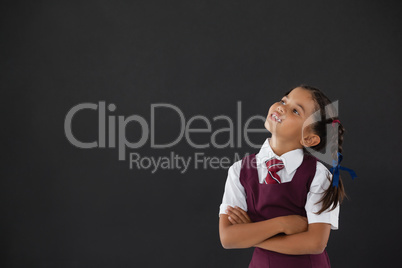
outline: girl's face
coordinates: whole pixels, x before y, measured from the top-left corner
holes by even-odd
[[[302,88],[294,88],[288,95],[283,97],[280,101],[275,103],[270,108],[265,123],[265,128],[278,138],[292,142],[300,142],[302,137],[302,128],[304,123],[315,110],[315,103],[310,92]]]

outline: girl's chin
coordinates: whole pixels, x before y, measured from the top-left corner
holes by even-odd
[[[269,123],[266,121],[264,125],[265,129],[269,131],[270,132],[271,132],[270,128],[271,130]]]
[[[277,128],[278,123],[273,121],[266,121],[264,125],[267,130],[272,133],[272,130],[275,130],[276,126]]]

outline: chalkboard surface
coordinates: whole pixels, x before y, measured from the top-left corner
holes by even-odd
[[[343,164],[354,169],[359,177],[353,181],[345,176],[344,183],[349,198],[342,204],[338,230],[332,231],[327,249],[333,267],[377,267],[396,261],[401,248],[392,242],[401,236],[400,193],[402,182],[399,177],[401,116],[399,105],[401,98],[401,9],[398,1],[339,1],[330,3],[321,1],[56,1],[6,1],[1,10],[1,67],[3,155],[1,182],[2,267],[247,267],[253,249],[226,250],[221,246],[218,232],[219,210],[229,167],[247,154],[256,153],[270,134],[263,125],[269,106],[281,98],[286,91],[302,83],[318,87],[339,104],[339,116],[346,129]]]

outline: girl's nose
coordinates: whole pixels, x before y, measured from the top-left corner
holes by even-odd
[[[284,113],[284,110],[282,106],[280,104],[277,108],[277,111],[281,113]]]

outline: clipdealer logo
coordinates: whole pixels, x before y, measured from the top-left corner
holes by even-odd
[[[201,168],[205,169],[210,168],[214,169],[231,167],[232,160],[228,157],[205,156],[204,152],[196,152],[195,150],[210,148],[215,148],[219,149],[228,148],[241,148],[243,145],[243,137],[247,146],[257,149],[260,149],[260,144],[253,144],[250,140],[249,133],[268,133],[263,127],[256,129],[250,128],[250,124],[256,120],[263,124],[267,118],[260,115],[254,115],[246,119],[243,126],[242,117],[242,106],[240,101],[237,102],[235,120],[226,115],[218,115],[210,119],[203,115],[196,115],[187,119],[179,107],[168,103],[158,103],[150,105],[150,121],[149,123],[140,115],[135,114],[128,116],[114,114],[117,108],[115,104],[111,103],[107,105],[105,101],[100,101],[97,103],[81,103],[76,105],[69,110],[65,116],[64,127],[65,135],[68,141],[73,145],[82,149],[109,148],[116,148],[118,152],[118,161],[125,161],[128,155],[129,169],[149,169],[153,173],[160,169],[178,169],[183,173],[187,171],[193,162],[194,168],[197,169]],[[169,109],[177,115],[180,121],[180,131],[178,136],[174,140],[164,144],[157,144],[155,141],[155,118],[156,110],[161,110],[164,109]],[[74,136],[72,126],[73,120],[82,113],[87,113],[92,111],[98,112],[98,137],[90,142],[85,142],[81,141]],[[154,149],[161,149],[172,148],[184,139],[190,147],[194,149],[194,155],[186,157],[178,155],[173,151],[170,151],[169,155],[160,157],[148,156],[143,156],[136,152],[127,152],[127,149],[138,149],[144,146],[149,142],[150,147]],[[127,137],[126,129],[129,124],[138,124],[141,129],[141,133],[140,137],[137,141],[133,141]],[[198,144],[193,141],[194,137],[198,133],[210,133],[210,142],[203,144]],[[217,136],[223,133],[227,133],[229,138],[225,143],[221,144],[217,142]],[[222,121],[227,123],[227,127],[213,130],[213,122]],[[206,128],[193,128],[192,125],[195,121],[201,121],[205,123]],[[234,162],[241,159],[239,154],[235,153]]]

